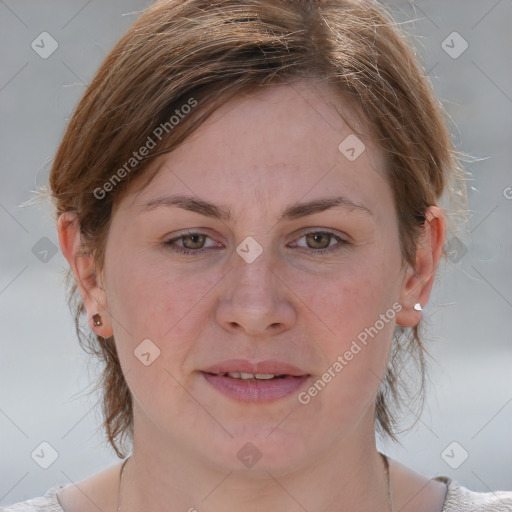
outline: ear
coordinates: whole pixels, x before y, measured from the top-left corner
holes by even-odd
[[[59,242],[62,253],[68,262],[73,273],[85,306],[90,327],[98,335],[107,338],[113,335],[113,331],[107,303],[106,291],[102,283],[102,276],[96,272],[96,265],[93,254],[84,249],[77,213],[65,212],[59,216],[57,223]],[[93,315],[100,315],[102,325],[94,325]]]
[[[435,206],[431,206],[425,211],[426,216],[423,231],[418,240],[414,267],[409,266],[405,276],[400,296],[400,302],[404,308],[397,314],[396,321],[399,326],[412,327],[418,324],[422,317],[422,312],[414,309],[415,304],[419,303],[423,307],[427,304],[431,293],[437,268],[442,255],[446,232],[446,221],[441,209]]]

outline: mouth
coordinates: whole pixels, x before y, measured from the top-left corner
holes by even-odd
[[[294,366],[276,361],[267,361],[253,364],[242,360],[233,360],[209,368],[200,372],[208,384],[222,394],[236,401],[258,403],[273,401],[286,397],[297,392],[311,376]]]
[[[289,377],[292,375],[280,374],[256,374],[240,372],[230,372],[220,373],[216,374],[214,373],[204,372],[209,374],[214,375],[226,377],[226,376],[234,379],[240,379],[246,381],[250,380],[253,381],[266,381],[278,378],[284,378]]]

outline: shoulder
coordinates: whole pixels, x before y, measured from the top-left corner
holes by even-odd
[[[76,512],[102,511],[107,512],[117,510],[117,491],[119,484],[120,463],[77,483],[56,485],[49,489],[44,496],[31,499],[1,508],[0,512],[64,512],[72,510]]]
[[[437,477],[436,480],[443,482],[447,485],[447,491],[442,512],[512,512],[512,492],[505,491],[487,492],[474,492],[460,485],[456,482],[447,477]]]
[[[34,498],[5,507],[0,508],[0,512],[64,512],[57,498],[57,494],[65,485],[64,484],[50,488],[43,496]]]

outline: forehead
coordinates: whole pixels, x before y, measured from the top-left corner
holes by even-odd
[[[165,189],[178,193],[195,194],[202,197],[206,192],[210,199],[223,202],[226,197],[244,201],[249,197],[268,203],[275,199],[282,200],[288,195],[326,194],[334,187],[343,187],[343,193],[351,193],[355,201],[362,199],[372,180],[380,187],[384,186],[384,158],[354,104],[335,90],[325,84],[301,81],[291,84],[274,85],[231,100],[219,108],[183,143],[170,153],[158,157],[149,167],[155,178],[131,195],[130,205],[135,206]]]

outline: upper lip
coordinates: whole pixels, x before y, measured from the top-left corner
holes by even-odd
[[[281,361],[275,360],[268,360],[257,362],[252,362],[242,359],[232,359],[211,366],[201,371],[213,374],[233,373],[235,372],[253,374],[266,374],[281,375],[300,376],[309,375],[308,373],[303,371],[297,367]]]

